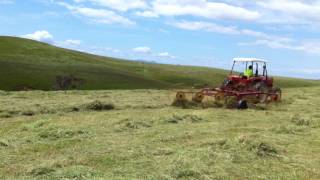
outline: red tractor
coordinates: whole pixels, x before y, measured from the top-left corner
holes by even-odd
[[[233,61],[233,65],[230,73],[226,79],[220,87],[216,88],[205,88],[198,92],[185,92],[181,91],[176,94],[176,101],[186,101],[187,94],[192,94],[192,101],[197,103],[201,103],[205,97],[214,97],[218,101],[226,101],[231,98],[236,101],[235,107],[239,109],[244,109],[248,107],[248,103],[268,103],[274,101],[281,101],[281,89],[273,86],[273,77],[268,76],[267,65],[266,61],[260,59],[252,58],[235,58]],[[244,73],[240,73],[236,70],[236,66],[240,64],[244,65],[244,72],[251,71],[251,75],[247,75]]]

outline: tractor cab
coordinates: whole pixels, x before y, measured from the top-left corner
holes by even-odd
[[[268,76],[267,66],[267,62],[265,60],[253,58],[234,58],[232,68],[230,73],[224,83],[222,87],[223,89],[240,90],[256,89],[262,87],[260,86],[268,87],[272,87],[273,85],[273,78]],[[250,75],[247,75],[248,70],[249,72],[251,71]]]

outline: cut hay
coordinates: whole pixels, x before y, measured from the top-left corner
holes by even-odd
[[[85,109],[93,111],[100,111],[107,110],[111,110],[115,109],[115,106],[113,104],[107,103],[103,103],[99,101],[95,101],[91,103],[85,105]]]
[[[192,101],[185,100],[187,99],[181,100],[175,99],[173,103],[172,102],[172,106],[179,107],[181,107],[185,109],[196,107],[200,106],[199,105],[199,104]]]

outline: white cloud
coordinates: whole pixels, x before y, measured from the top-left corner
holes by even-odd
[[[37,31],[31,34],[27,34],[22,36],[21,37],[30,39],[43,42],[49,43],[53,43],[54,42],[53,40],[53,36],[47,31],[43,30],[41,31]]]
[[[159,60],[162,59],[172,59],[176,58],[176,57],[172,55],[168,52],[161,52],[159,53],[151,51],[153,50],[149,47],[145,47],[141,46],[143,47],[137,47],[132,49],[133,52],[137,54],[138,53],[140,57],[138,58],[142,58],[146,59],[146,58],[150,60],[151,59],[155,59],[155,58]],[[133,57],[137,57],[137,56],[133,54]]]
[[[292,41],[292,39],[285,37],[273,35],[271,35],[261,32],[248,29],[239,29],[238,27],[234,26],[225,26],[214,23],[199,21],[200,22],[194,21],[183,21],[179,22],[171,23],[172,26],[182,29],[197,31],[202,31],[213,32],[222,34],[235,35],[244,35],[257,38],[270,40],[274,40],[284,42],[288,42]]]
[[[72,0],[77,3],[81,3],[86,2],[86,0]]]
[[[107,48],[104,48],[104,50],[115,53],[120,53],[121,51],[121,50],[109,47],[105,47]]]
[[[204,22],[186,21],[180,21],[182,22],[169,23],[175,27],[182,29],[191,30],[201,30],[210,32],[214,32],[226,34],[238,34],[240,33],[238,29],[236,27],[230,26],[222,26],[214,23]]]
[[[298,51],[302,51],[308,53],[316,54],[320,54],[320,43],[317,41],[304,41],[299,43],[295,40],[291,38],[277,35],[273,35],[262,32],[246,29],[241,29],[237,27],[233,26],[224,26],[213,23],[205,22],[183,21],[182,22],[170,23],[175,27],[188,30],[213,32],[218,33],[232,35],[243,35],[256,38],[255,42],[249,42],[239,43],[239,45],[246,46],[264,45],[273,49],[285,49]]]
[[[265,20],[261,19],[264,21],[278,23],[299,24],[319,22],[320,20],[320,1],[318,0],[311,1],[307,0],[266,0],[264,1],[258,1],[257,3],[258,7],[262,8],[266,13],[266,17],[272,17]]]
[[[152,3],[152,11],[156,14],[166,16],[183,16],[188,15],[201,17],[215,19],[227,19],[248,20],[248,21],[257,19],[261,16],[257,11],[249,10],[245,8],[237,6],[230,5],[225,3],[217,2],[213,2],[205,0],[154,0]]]
[[[157,56],[163,58],[175,58],[175,57],[171,55],[167,52],[161,52],[160,54],[159,52]]]
[[[253,42],[239,43],[239,45],[246,46],[252,46],[263,45],[269,47],[273,49],[286,49],[290,50],[301,51],[312,54],[320,54],[320,43],[307,41],[301,43],[291,42],[286,42],[274,40],[268,40],[265,39],[261,40],[257,40]]]
[[[79,40],[74,40],[71,39],[64,41],[64,45],[65,44],[69,46],[77,46],[81,45],[81,41]]]
[[[0,0],[0,4],[13,4],[15,2],[12,0]]]
[[[304,42],[300,45],[300,49],[306,52],[314,54],[319,54],[320,56],[320,43],[318,40],[317,42],[313,41],[306,41],[308,42]]]
[[[146,0],[89,0],[92,2],[99,5],[111,8],[112,9],[120,11],[127,11],[131,9],[143,9],[147,7],[147,3]]]
[[[131,50],[134,52],[139,53],[150,54],[152,51],[150,47],[137,47]]]
[[[103,9],[97,9],[85,7],[79,7],[70,5],[66,3],[60,2],[56,3],[65,7],[71,11],[72,13],[86,17],[95,22],[105,24],[116,24],[129,25],[133,25],[136,23],[124,17],[112,11],[107,10]]]
[[[320,68],[305,68],[301,69],[292,69],[289,71],[296,73],[300,73],[310,75],[320,74]]]
[[[135,13],[137,16],[146,17],[155,18],[159,17],[158,14],[154,13],[156,12],[150,11],[145,11],[141,12],[139,11]]]

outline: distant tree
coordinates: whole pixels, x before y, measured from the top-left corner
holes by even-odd
[[[84,80],[80,78],[76,78],[76,77],[72,75],[66,76],[62,76],[58,75],[57,77],[56,75],[56,80],[55,89],[58,90],[65,90],[76,89],[83,85],[85,82]]]

